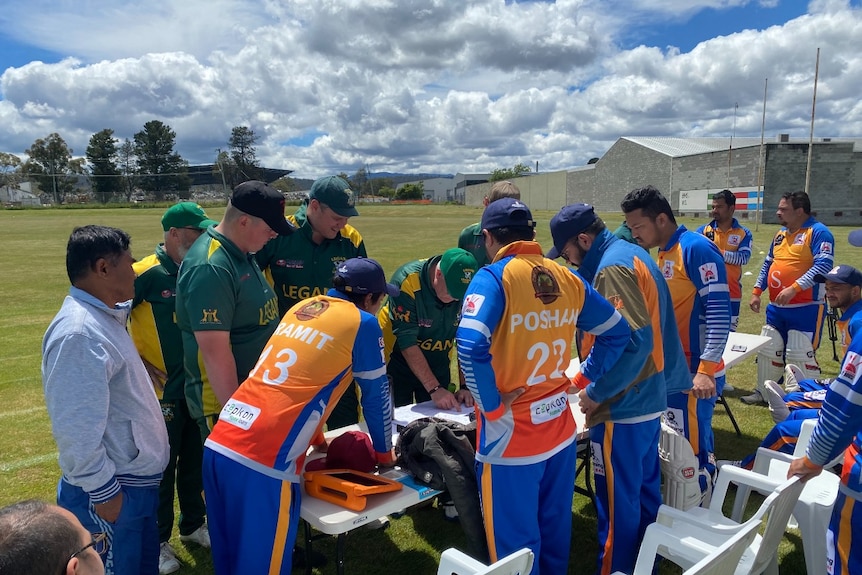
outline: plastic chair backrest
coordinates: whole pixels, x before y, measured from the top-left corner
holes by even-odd
[[[476,575],[529,575],[532,570],[534,555],[530,549],[524,548],[501,559],[491,565],[485,570]]]
[[[772,560],[784,535],[787,524],[804,486],[798,477],[793,477],[776,488],[774,492],[761,507],[761,510],[774,495],[775,497],[766,513],[766,522],[759,547],[751,571],[753,573],[762,573]]]
[[[714,551],[683,573],[683,575],[733,575],[744,553],[752,543],[757,533],[760,522],[750,521],[737,533]]]
[[[443,552],[437,574],[442,575],[529,575],[532,570],[534,559],[534,553],[528,548],[524,548],[502,558],[490,565],[485,565],[456,549],[452,548]]]
[[[799,435],[793,453],[793,458],[798,458],[804,456],[808,445],[809,444],[811,435],[818,420],[816,419],[809,419],[802,422]]]

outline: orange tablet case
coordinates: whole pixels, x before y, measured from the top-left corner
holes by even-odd
[[[354,511],[362,511],[366,506],[368,495],[396,491],[402,489],[402,484],[393,480],[367,473],[346,469],[337,469],[333,470],[321,470],[304,473],[305,488],[308,495],[339,505]]]

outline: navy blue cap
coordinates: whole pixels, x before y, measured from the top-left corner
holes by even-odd
[[[345,281],[344,291],[349,293],[362,294],[386,293],[394,297],[400,295],[400,289],[396,286],[386,282],[383,268],[376,260],[369,258],[352,258],[343,262],[336,267],[335,275]]]
[[[819,283],[823,283],[827,281],[862,287],[862,272],[852,266],[846,265],[838,265],[826,274],[818,274],[814,276],[814,280]]]
[[[554,246],[547,252],[546,257],[554,259],[559,257],[568,241],[582,232],[595,222],[598,218],[592,205],[582,203],[576,203],[564,207],[551,219],[550,228],[552,239]]]
[[[862,247],[862,229],[858,230],[855,230],[849,233],[848,240],[850,244],[856,247]]]
[[[519,200],[511,198],[502,198],[489,204],[484,210],[481,221],[481,225],[482,229],[492,229],[515,226],[526,227],[535,227],[535,222],[532,217],[530,209],[523,203]]]

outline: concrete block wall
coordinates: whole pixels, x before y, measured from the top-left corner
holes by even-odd
[[[633,189],[652,184],[665,195],[670,187],[671,159],[667,156],[623,138],[617,141],[595,165],[595,191],[593,204],[598,211],[620,211],[619,204],[622,198]]]

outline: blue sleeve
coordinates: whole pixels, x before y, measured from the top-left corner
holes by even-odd
[[[817,222],[813,227],[812,231],[810,248],[813,256],[813,265],[809,270],[796,280],[796,284],[803,290],[812,287],[815,283],[814,276],[818,274],[826,274],[834,267],[834,238],[832,234],[826,226]]]
[[[392,447],[392,438],[389,387],[383,353],[383,335],[376,317],[364,311],[360,311],[361,319],[360,325],[353,348],[353,376],[361,390],[361,401],[363,413],[375,451],[386,454]]]
[[[682,247],[687,252],[683,257],[688,275],[699,295],[700,309],[693,309],[692,313],[702,314],[705,332],[700,360],[717,363],[721,361],[730,329],[730,297],[725,265],[718,248],[711,242],[692,242]]]
[[[841,365],[840,373],[832,382],[827,391],[818,422],[812,434],[806,455],[814,463],[822,466],[838,456],[850,443],[862,427],[862,339],[856,337],[851,343]]]
[[[750,259],[751,253],[751,247],[752,237],[751,233],[748,229],[744,228],[744,235],[738,246],[736,251],[731,251],[729,250],[724,252],[724,259],[726,263],[733,265],[746,265]]]
[[[463,301],[464,305],[460,322],[456,334],[456,348],[461,369],[467,386],[480,410],[485,413],[493,412],[501,406],[501,397],[496,385],[495,374],[491,365],[491,357],[490,352],[491,336],[502,317],[505,307],[505,295],[500,279],[504,260],[482,268],[474,275]]]
[[[616,298],[620,304],[618,308],[632,330],[631,335],[619,360],[597,381],[590,383],[586,389],[587,394],[592,400],[600,403],[608,400],[627,389],[632,384],[639,381],[638,377],[648,357],[653,351],[653,332],[649,309],[633,269],[623,266],[612,265],[603,268],[598,271],[594,280],[594,285],[597,292]]]
[[[592,288],[588,282],[581,280],[584,286],[585,294],[583,305],[578,315],[577,328],[588,332],[596,336],[594,343],[589,354],[581,364],[581,373],[592,382],[600,379],[605,373],[609,371],[620,358],[625,350],[632,333],[628,323],[613,307],[607,300]]]

